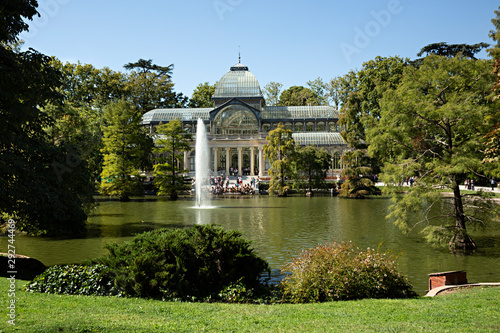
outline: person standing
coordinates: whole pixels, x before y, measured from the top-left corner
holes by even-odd
[[[491,190],[494,191],[495,182],[493,176],[491,179]]]

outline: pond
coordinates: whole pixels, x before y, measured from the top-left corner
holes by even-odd
[[[105,253],[104,245],[111,242],[121,243],[132,238],[134,234],[162,227],[184,227],[199,224],[217,223],[225,228],[239,230],[246,239],[250,239],[258,255],[267,260],[273,269],[278,269],[303,249],[313,247],[331,240],[342,241],[351,241],[359,248],[378,248],[398,254],[398,270],[407,275],[419,294],[425,294],[428,288],[428,273],[456,270],[466,270],[469,282],[498,282],[500,278],[500,227],[498,223],[485,231],[478,231],[471,233],[479,248],[473,255],[453,255],[446,249],[436,249],[425,243],[418,231],[406,236],[390,221],[385,219],[390,202],[385,198],[358,200],[343,199],[335,197],[293,197],[283,198],[264,196],[245,196],[212,200],[213,209],[194,209],[194,200],[186,199],[173,202],[153,199],[139,199],[124,203],[116,201],[102,201],[88,220],[89,232],[85,239],[51,239],[33,238],[21,235],[16,236],[16,253],[40,259],[45,265],[75,263],[100,256]],[[0,237],[0,247],[7,249],[7,237]]]

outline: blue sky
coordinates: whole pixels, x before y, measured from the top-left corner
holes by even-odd
[[[105,67],[124,72],[123,65],[141,59],[152,59],[154,63],[165,66],[174,63],[173,79],[176,91],[190,96],[197,84],[204,82],[214,83],[238,62],[238,53],[241,49],[241,60],[257,78],[261,87],[272,81],[280,82],[287,88],[294,85],[306,85],[307,81],[320,77],[327,80],[360,68],[364,62],[379,56],[400,56],[414,59],[423,46],[437,42],[474,44],[480,42],[493,43],[487,34],[493,27],[491,20],[500,3],[493,0],[419,0],[356,0],[352,1],[294,0],[162,0],[38,0],[41,16],[30,23],[30,32],[21,35],[26,47],[31,47],[45,54],[54,56],[63,61],[89,63],[99,68]],[[488,57],[483,51],[479,57]]]

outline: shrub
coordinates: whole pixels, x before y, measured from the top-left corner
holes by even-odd
[[[102,265],[93,265],[89,266],[83,265],[59,265],[50,267],[31,281],[26,287],[27,291],[47,293],[82,295],[93,295],[102,296],[106,295],[117,294],[117,291],[113,288],[113,284],[111,280],[103,275],[106,267]]]
[[[395,257],[384,253],[380,253],[370,248],[364,251],[353,247],[351,242],[334,242],[304,251],[296,258],[282,268],[282,272],[289,275],[281,283],[285,300],[296,303],[359,299],[364,298],[403,298],[416,296],[407,278],[396,271]]]
[[[250,243],[242,238],[240,233],[236,231],[224,231],[221,226],[206,225],[185,229],[159,229],[138,235],[133,240],[122,245],[112,244],[105,247],[110,251],[108,255],[97,261],[109,267],[108,272],[110,277],[114,279],[116,287],[124,291],[126,296],[135,296],[148,298],[179,299],[189,300],[208,297],[216,297],[221,290],[230,285],[239,282],[249,288],[259,285],[259,276],[264,270],[268,270],[267,262],[256,256],[250,247]]]

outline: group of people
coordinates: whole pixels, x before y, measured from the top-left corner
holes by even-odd
[[[475,190],[474,183],[474,179],[470,178],[471,179],[466,179],[464,183],[466,189],[469,190]]]
[[[405,181],[407,186],[413,186],[414,181],[415,183],[416,177],[412,176],[405,179]]]
[[[235,185],[230,185],[229,176],[225,177],[221,176],[216,176],[211,179],[211,190],[212,194],[217,195],[221,195],[226,193],[237,194],[255,194],[255,189],[258,184],[258,179],[252,177],[250,184],[243,185],[243,179],[240,175],[236,180]]]

